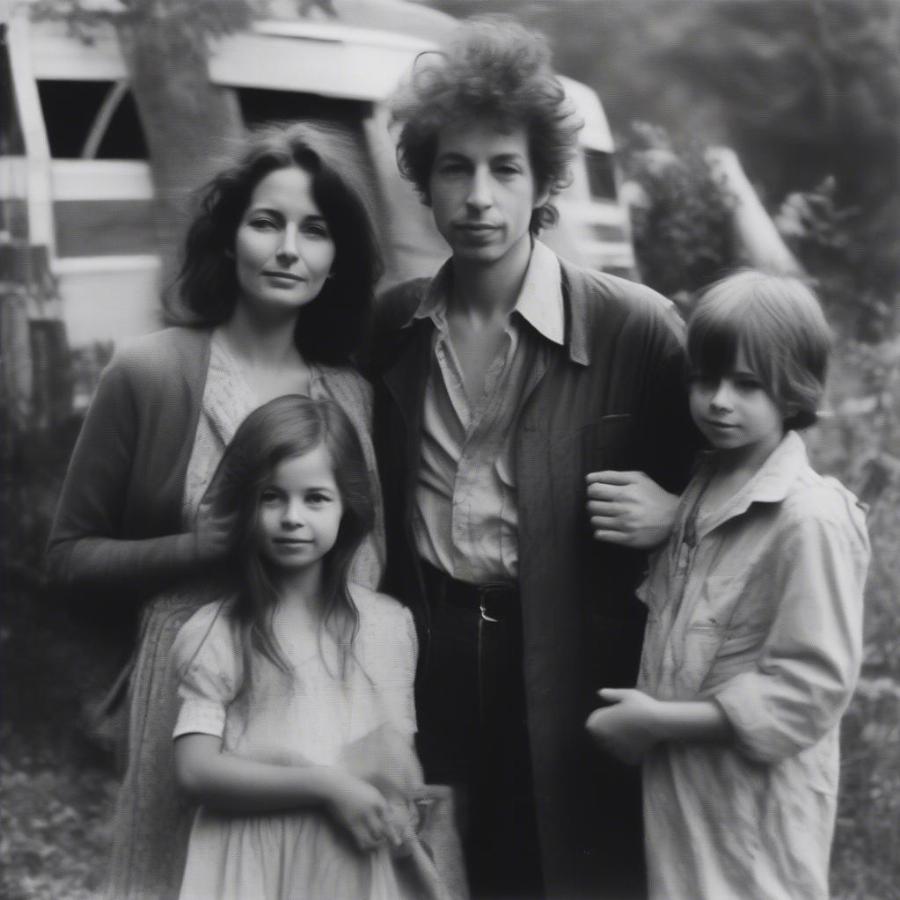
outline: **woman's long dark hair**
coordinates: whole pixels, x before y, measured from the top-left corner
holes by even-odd
[[[231,521],[229,553],[238,587],[234,601],[227,606],[227,614],[239,634],[244,666],[244,679],[239,695],[246,693],[259,655],[284,672],[290,671],[272,629],[272,618],[279,596],[271,565],[260,555],[258,520],[261,493],[278,464],[324,446],[329,456],[344,509],[335,544],[322,560],[322,630],[334,639],[339,649],[341,677],[345,676],[359,622],[358,612],[348,587],[349,569],[359,546],[374,525],[374,501],[364,454],[354,427],[337,403],[290,394],[268,402],[249,415],[235,433],[217,469],[204,500],[214,515]]]
[[[313,197],[328,224],[336,249],[332,272],[318,296],[300,309],[295,331],[295,343],[302,356],[309,361],[340,365],[352,361],[369,334],[374,286],[382,271],[382,259],[373,224],[371,199],[364,176],[364,167],[354,141],[345,133],[320,123],[302,122],[267,126],[251,134],[239,159],[214,177],[199,193],[199,209],[187,232],[181,269],[177,283],[181,304],[179,309],[169,304],[168,319],[171,324],[218,325],[230,318],[239,295],[234,253],[237,230],[258,183],[274,171],[296,166],[311,176]]]

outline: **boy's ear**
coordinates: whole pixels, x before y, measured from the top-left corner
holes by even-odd
[[[801,408],[799,403],[792,401],[784,402],[782,414],[782,419],[785,420],[791,419],[799,413]]]

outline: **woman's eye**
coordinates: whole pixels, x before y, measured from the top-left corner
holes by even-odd
[[[267,230],[277,228],[277,224],[271,219],[267,218],[252,218],[248,224],[255,229],[260,230]]]
[[[323,222],[311,222],[303,224],[303,232],[317,238],[330,239],[331,235],[327,225]]]
[[[321,506],[330,501],[329,496],[323,493],[312,493],[307,496],[307,504],[314,506]]]
[[[271,490],[264,490],[260,496],[260,503],[262,504],[271,505],[280,501],[280,495],[277,491]]]

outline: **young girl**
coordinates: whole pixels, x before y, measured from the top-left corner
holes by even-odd
[[[348,582],[349,567],[375,516],[364,454],[352,424],[335,402],[287,395],[261,406],[240,425],[214,477],[208,500],[219,517],[230,521],[230,546],[238,589],[234,598],[202,607],[181,628],[173,647],[181,705],[174,733],[176,778],[180,788],[201,805],[191,830],[181,898],[364,898],[427,897],[442,894],[436,872],[416,841],[413,797],[422,790],[421,774],[412,746],[415,723],[413,685],[417,646],[411,613],[394,600]],[[395,866],[392,854],[413,855]]]
[[[826,373],[830,334],[817,301],[799,281],[744,271],[713,286],[701,299],[689,323],[687,344],[691,410],[696,424],[713,447],[684,494],[670,540],[656,556],[639,594],[650,610],[637,690],[601,690],[601,697],[613,705],[593,712],[586,725],[599,744],[628,763],[643,759],[646,848],[651,898],[749,898],[827,898],[829,853],[836,811],[839,721],[849,701],[860,667],[863,587],[869,552],[863,512],[852,494],[833,479],[821,477],[810,467],[797,429],[814,423]]]

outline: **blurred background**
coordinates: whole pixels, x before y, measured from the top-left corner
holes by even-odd
[[[0,0],[0,469],[2,613],[0,625],[0,895],[11,898],[91,898],[100,887],[115,780],[111,756],[86,725],[84,699],[107,683],[118,653],[56,601],[42,580],[41,557],[66,461],[99,373],[116,344],[158,326],[176,301],[169,290],[193,190],[219,167],[246,128],[273,119],[324,118],[350,130],[365,153],[387,260],[385,284],[434,270],[446,252],[413,192],[396,174],[385,99],[417,54],[439,42],[459,17],[502,12],[546,34],[557,66],[585,124],[571,186],[560,202],[561,224],[547,240],[566,256],[650,284],[688,312],[698,288],[740,264],[801,275],[817,289],[836,334],[836,350],[825,416],[807,436],[816,466],[840,479],[868,503],[873,559],[867,592],[865,661],[861,683],[844,722],[841,804],[832,865],[832,893],[842,900],[900,898],[900,114],[900,0],[357,0]]]

